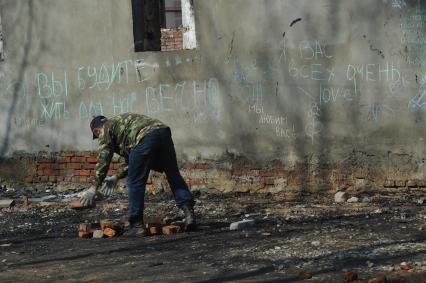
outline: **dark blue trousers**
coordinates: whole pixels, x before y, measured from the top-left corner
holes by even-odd
[[[192,206],[195,203],[186,183],[179,172],[174,145],[172,140],[170,128],[163,128],[154,130],[146,135],[131,151],[129,155],[128,174],[128,182],[129,220],[131,223],[143,220],[144,200],[146,183],[151,169],[152,170],[165,173],[175,199],[177,205],[180,206],[187,203]]]

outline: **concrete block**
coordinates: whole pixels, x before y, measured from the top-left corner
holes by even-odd
[[[4,200],[0,200],[0,208],[9,208],[15,206],[15,201],[11,199],[6,199]]]
[[[348,199],[347,202],[350,203],[355,203],[359,201],[360,200],[356,197],[352,197]]]
[[[230,230],[240,230],[245,228],[254,226],[255,225],[255,221],[250,219],[244,219],[244,220],[236,222],[230,224]]]

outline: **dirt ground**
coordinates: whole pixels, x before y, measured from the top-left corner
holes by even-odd
[[[199,225],[197,231],[169,236],[164,235],[133,239],[121,237],[106,239],[81,239],[77,237],[79,223],[96,221],[107,218],[120,218],[126,215],[126,195],[119,195],[112,199],[98,202],[95,209],[74,211],[68,208],[66,203],[56,200],[32,202],[26,210],[19,200],[13,209],[3,209],[0,214],[0,282],[344,282],[345,273],[353,271],[357,273],[359,282],[381,282],[376,279],[381,272],[386,276],[388,282],[426,282],[426,205],[410,200],[366,200],[353,203],[336,204],[326,199],[308,199],[290,202],[273,195],[198,193],[196,210]],[[145,215],[177,216],[179,212],[169,194],[147,197]],[[255,226],[237,231],[230,231],[229,224],[243,219],[255,219]],[[407,271],[399,269],[402,262],[407,263],[413,268]]]

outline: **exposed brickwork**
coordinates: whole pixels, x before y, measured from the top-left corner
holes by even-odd
[[[169,51],[182,50],[183,48],[183,28],[173,28],[169,29],[161,29],[161,50],[164,51]]]
[[[89,182],[93,179],[96,162],[96,152],[85,151],[83,152],[67,152],[47,154],[41,154],[36,160],[36,174],[30,178],[27,179],[34,183],[39,182],[50,182],[54,183],[59,182],[72,182],[85,183]],[[117,158],[113,158],[113,161],[108,172],[109,175],[113,175],[116,169],[120,166],[124,159]]]
[[[290,199],[295,199],[306,193],[334,193],[338,191],[346,191],[349,195],[367,191],[376,192],[380,191],[391,194],[407,191],[421,193],[426,191],[426,179],[418,177],[422,175],[410,162],[405,168],[403,163],[398,169],[394,168],[394,159],[389,167],[384,159],[375,163],[369,162],[366,156],[355,152],[342,163],[326,164],[313,160],[309,160],[291,165],[287,165],[275,159],[263,165],[241,157],[214,161],[204,160],[180,163],[181,173],[192,190],[214,190],[224,192],[259,192],[276,194],[281,193],[286,195]],[[63,182],[80,183],[88,183],[93,179],[96,162],[96,152],[88,151],[81,151],[77,152],[68,152],[52,153],[42,152],[36,155],[26,155],[22,157],[16,157],[0,162],[0,177],[6,180],[10,177],[11,181],[16,182],[16,174],[19,174],[19,182],[24,183],[59,183]],[[169,186],[164,174],[154,172],[149,176],[147,192],[155,193],[167,190]],[[112,176],[124,160],[115,155],[108,173]],[[13,168],[17,173],[12,173],[9,168]],[[369,168],[365,170],[366,163]]]

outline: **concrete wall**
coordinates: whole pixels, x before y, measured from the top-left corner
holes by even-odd
[[[395,174],[416,179],[426,178],[425,156],[426,114],[426,43],[424,39],[426,27],[426,4],[416,0],[361,0],[357,1],[317,0],[198,0],[194,1],[197,41],[197,49],[174,52],[133,52],[131,2],[126,0],[1,0],[0,4],[5,48],[5,61],[0,63],[0,154],[4,156],[19,151],[34,153],[45,151],[94,150],[97,144],[91,140],[88,125],[91,115],[102,114],[108,116],[129,111],[147,114],[161,119],[172,127],[180,160],[210,159],[220,160],[242,155],[257,164],[268,164],[272,160],[279,160],[290,167],[298,163],[319,164],[344,164],[362,169],[371,166],[382,173],[381,180]]]

